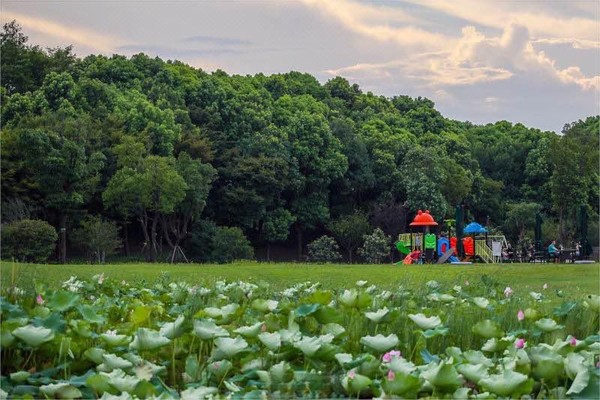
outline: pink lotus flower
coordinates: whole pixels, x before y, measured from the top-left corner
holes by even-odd
[[[388,363],[392,361],[392,357],[397,356],[395,357],[399,357],[401,356],[401,352],[397,350],[392,350],[392,351],[385,353],[382,358],[382,361]]]
[[[546,283],[545,282],[542,288],[544,289],[544,290],[548,288],[548,284]]]
[[[387,376],[388,381],[393,381],[395,378],[395,373],[391,370],[389,370]]]
[[[504,291],[504,294],[506,298],[510,297],[514,292],[513,292],[512,288],[508,287],[506,287]]]
[[[40,305],[44,304],[44,300],[41,294],[38,294],[36,298],[36,302],[39,306]]]
[[[519,321],[523,321],[525,317],[524,312],[521,310],[519,310],[517,314],[517,317]]]
[[[515,343],[515,348],[520,349],[524,348],[526,343],[525,339],[521,338],[519,338]]]
[[[572,346],[576,346],[577,344],[577,339],[574,337],[572,337],[570,341],[570,345]]]
[[[349,371],[347,374],[348,378],[350,379],[354,379],[355,377],[355,372],[353,371]]]

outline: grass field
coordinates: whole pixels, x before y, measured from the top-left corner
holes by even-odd
[[[241,280],[255,282],[265,282],[277,290],[305,281],[320,282],[324,288],[338,289],[353,286],[357,280],[365,280],[382,288],[391,289],[402,285],[406,287],[421,285],[430,280],[436,280],[442,284],[455,285],[464,285],[466,280],[471,284],[478,284],[484,275],[496,281],[502,286],[509,286],[517,290],[540,291],[545,283],[553,291],[559,290],[568,291],[570,297],[579,297],[584,295],[600,293],[600,264],[581,265],[563,264],[509,264],[458,266],[442,265],[395,266],[391,265],[341,265],[286,263],[267,263],[245,262],[222,265],[198,264],[151,264],[143,263],[99,265],[43,265],[2,262],[0,265],[2,274],[1,281],[4,288],[14,284],[24,289],[33,288],[33,282],[45,283],[50,287],[56,287],[73,275],[84,279],[103,272],[106,277],[120,281],[137,282],[144,280],[152,282],[167,274],[171,280],[210,285],[217,280],[223,279],[229,281]]]

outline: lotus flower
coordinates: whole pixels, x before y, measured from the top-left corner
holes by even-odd
[[[570,345],[572,346],[576,346],[577,344],[577,339],[574,337],[572,337],[570,341]]]
[[[525,339],[521,338],[519,338],[515,343],[515,348],[519,349],[523,349],[524,348],[526,343]]]
[[[504,294],[506,298],[510,297],[514,292],[511,287],[506,287],[504,291]]]
[[[546,283],[545,282],[542,288],[544,289],[544,290],[548,288],[548,284]]]
[[[387,374],[387,378],[389,381],[393,381],[395,379],[395,375],[393,371],[391,370],[389,370]]]
[[[41,294],[38,294],[36,298],[36,302],[39,306],[40,305],[44,304],[44,300]]]
[[[523,311],[521,310],[519,310],[517,314],[517,317],[519,321],[523,321],[525,317],[525,315]]]
[[[349,371],[347,375],[349,379],[354,379],[356,375],[354,371]]]

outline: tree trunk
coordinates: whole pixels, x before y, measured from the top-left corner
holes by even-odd
[[[352,264],[353,260],[353,250],[354,249],[350,248],[348,250],[348,255],[349,263]]]
[[[158,249],[157,236],[157,228],[159,217],[159,213],[158,211],[154,213],[154,216],[152,221],[150,237],[151,241],[151,247],[152,245],[151,252],[151,258],[152,262],[156,262],[157,260]]]
[[[66,221],[67,217],[65,212],[60,212],[59,217],[59,263],[64,264],[66,263]]]
[[[302,261],[302,251],[303,247],[302,242],[303,234],[302,229],[299,225],[296,229],[297,231],[297,248],[298,260],[301,261]]]
[[[128,258],[130,254],[130,252],[128,238],[128,223],[126,220],[123,225],[124,242],[124,246],[125,254]]]
[[[266,252],[267,261],[270,261],[270,255],[271,247],[271,243],[269,242],[267,242],[267,254]]]

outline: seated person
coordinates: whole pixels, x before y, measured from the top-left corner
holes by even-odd
[[[554,241],[552,241],[550,245],[548,247],[548,254],[549,258],[554,260],[554,262],[557,262],[559,254],[559,252],[557,248],[556,247],[556,242]]]

